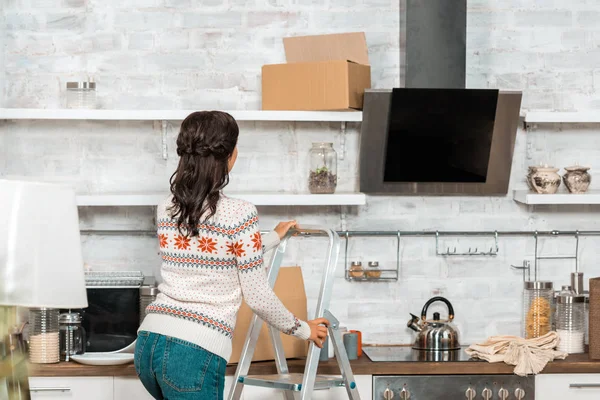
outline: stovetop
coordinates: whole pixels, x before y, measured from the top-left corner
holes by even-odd
[[[363,351],[369,358],[372,362],[481,362],[481,360],[471,358],[465,351],[467,347],[463,347],[459,350],[439,352],[414,350],[408,346],[374,346],[372,347],[363,347]]]

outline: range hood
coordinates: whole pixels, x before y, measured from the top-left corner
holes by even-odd
[[[401,78],[404,87],[384,90],[366,90],[364,98],[360,157],[360,191],[370,194],[436,195],[502,195],[507,194],[522,96],[521,92],[465,88],[466,42],[466,0],[406,0],[406,18],[401,35],[406,35],[406,60]]]

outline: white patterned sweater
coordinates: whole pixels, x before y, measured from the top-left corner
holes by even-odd
[[[263,252],[278,246],[279,240],[276,231],[264,236],[265,247],[259,230],[257,210],[254,205],[242,200],[229,198],[221,194],[215,215],[204,224],[199,225],[198,237],[188,237],[180,234],[175,221],[170,217],[168,208],[172,205],[170,197],[157,207],[157,229],[162,260],[161,272],[163,283],[159,285],[160,293],[155,301],[147,307],[147,315],[139,329],[181,339],[196,344],[228,361],[232,350],[232,337],[239,308],[243,299],[260,318],[282,332],[307,340],[310,335],[310,328],[306,322],[298,320],[280,301],[269,286],[263,260]]]

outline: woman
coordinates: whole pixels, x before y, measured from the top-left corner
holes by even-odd
[[[320,348],[327,334],[327,320],[321,319],[306,322],[299,320],[283,306],[268,284],[263,263],[263,252],[276,247],[280,239],[295,225],[294,221],[279,224],[274,231],[262,238],[258,226],[257,210],[251,203],[224,196],[221,191],[229,182],[229,173],[236,162],[237,154],[238,125],[232,116],[225,112],[194,112],[183,121],[177,140],[177,154],[181,157],[178,166],[170,181],[172,195],[157,208],[158,235],[162,258],[160,294],[147,309],[147,315],[139,330],[135,353],[135,369],[144,386],[155,399],[176,400],[214,400],[223,398],[226,365],[232,350],[232,337],[237,313],[243,299],[260,318],[284,333],[315,342]]]

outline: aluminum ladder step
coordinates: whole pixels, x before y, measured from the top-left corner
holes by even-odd
[[[302,389],[303,374],[295,373],[294,374],[268,375],[259,375],[243,376],[238,379],[240,383],[250,386],[255,386],[275,389],[286,390],[298,392]],[[317,375],[314,385],[314,390],[324,390],[336,387],[341,387],[345,386],[343,378],[338,376],[331,376]]]

